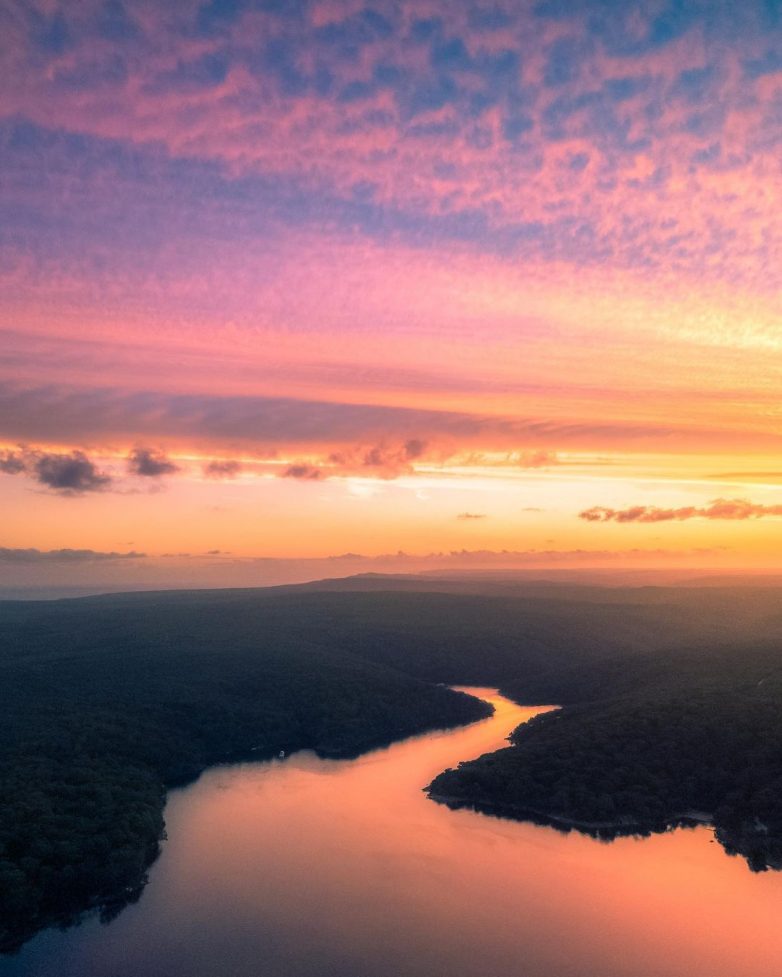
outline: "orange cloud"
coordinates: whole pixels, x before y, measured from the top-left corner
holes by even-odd
[[[671,521],[680,521],[699,518],[715,520],[740,520],[782,516],[782,505],[768,505],[756,503],[741,499],[718,499],[703,507],[690,506],[675,508],[665,508],[654,506],[636,506],[620,509],[598,506],[579,512],[579,518],[592,522],[645,523],[655,523]]]

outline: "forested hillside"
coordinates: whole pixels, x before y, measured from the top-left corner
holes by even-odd
[[[208,764],[310,747],[325,755],[347,756],[416,732],[473,721],[491,712],[485,703],[343,652],[311,630],[308,638],[286,634],[281,621],[266,629],[259,608],[170,600],[157,596],[126,603],[120,599],[0,606],[0,909],[0,945],[9,950],[45,923],[71,921],[92,905],[109,914],[140,893],[148,866],[158,852],[166,787],[192,779]]]
[[[254,590],[136,594],[57,601],[0,603],[0,941],[7,950],[50,921],[70,922],[91,906],[110,914],[141,892],[146,870],[158,851],[166,787],[190,780],[211,763],[311,748],[330,756],[347,756],[419,731],[469,722],[487,715],[488,706],[436,683],[495,685],[522,703],[564,703],[566,709],[516,733],[514,747],[445,775],[437,790],[463,802],[560,814],[578,820],[656,822],[689,806],[716,812],[724,839],[749,854],[755,865],[775,860],[782,753],[782,656],[778,653],[782,616],[777,590],[557,587],[477,580],[426,580],[363,578],[315,586]],[[767,828],[759,851],[757,832],[746,831],[756,818]]]

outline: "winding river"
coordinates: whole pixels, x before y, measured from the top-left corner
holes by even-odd
[[[741,859],[727,857],[707,828],[679,829],[644,840],[624,838],[608,844],[581,835],[449,809],[430,801],[421,790],[442,769],[501,746],[511,728],[542,710],[520,707],[488,689],[469,690],[495,703],[496,715],[469,727],[415,737],[351,761],[322,760],[306,751],[280,761],[212,768],[191,786],[170,793],[165,816],[169,836],[141,900],[106,926],[93,919],[72,930],[42,932],[15,957],[0,959],[0,974],[13,977],[449,977],[778,977],[782,970],[782,873],[752,874]]]

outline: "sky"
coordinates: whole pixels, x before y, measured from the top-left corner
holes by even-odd
[[[1,0],[0,22],[0,587],[95,583],[109,587],[259,584],[372,570],[622,567],[778,567],[782,530],[782,0],[497,0],[327,0]]]

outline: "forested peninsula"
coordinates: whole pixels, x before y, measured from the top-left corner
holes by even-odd
[[[427,788],[431,797],[455,807],[467,806],[484,812],[550,824],[565,830],[576,829],[607,839],[626,834],[643,835],[684,823],[712,822],[716,837],[729,853],[742,854],[755,871],[782,866],[782,689],[754,695],[751,681],[742,687],[665,690],[605,699],[543,715],[513,731],[510,747],[459,765],[440,774]]]
[[[509,738],[511,746],[444,771],[427,787],[430,797],[447,804],[588,833],[607,839],[627,834],[644,835],[685,823],[710,823],[726,852],[743,856],[752,870],[782,869],[782,600],[777,587],[684,589],[648,588],[613,592],[608,599],[658,608],[657,648],[624,647],[621,652],[588,657],[574,655],[571,663],[504,683],[504,692],[522,703],[560,702],[563,708],[539,716],[515,729]],[[690,613],[689,622],[677,621],[675,608]]]

